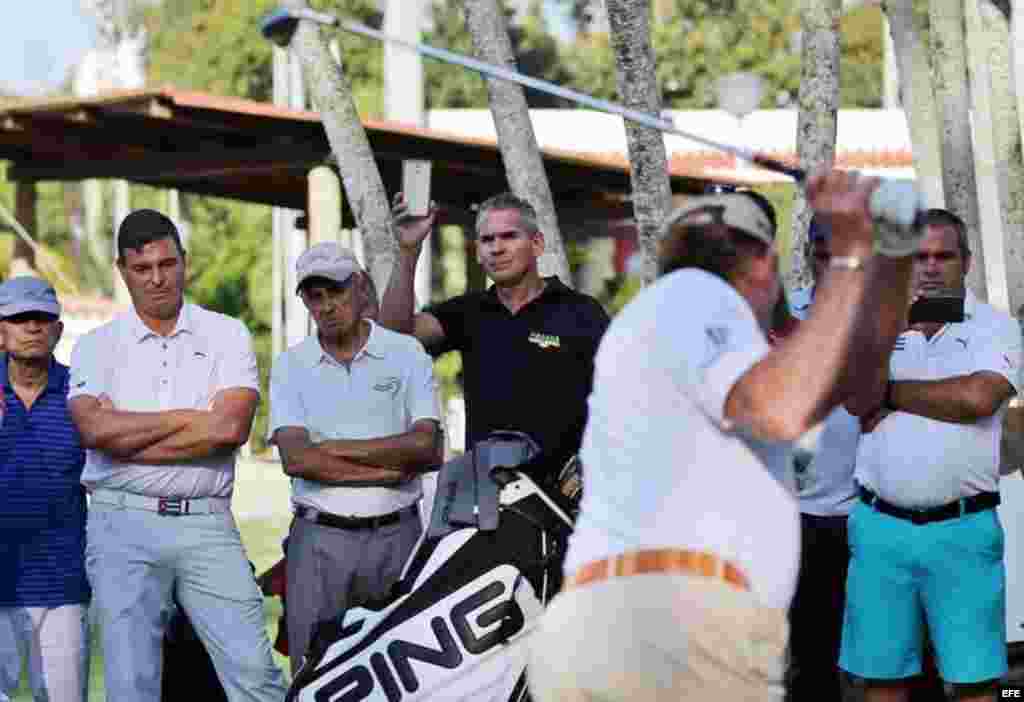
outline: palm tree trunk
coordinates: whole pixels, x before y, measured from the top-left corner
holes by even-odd
[[[839,94],[840,46],[839,24],[842,6],[841,0],[801,0],[802,42],[802,68],[798,98],[797,151],[801,166],[809,171],[834,164]],[[807,287],[812,281],[810,270],[804,254],[812,214],[802,188],[797,188],[795,197],[787,288]]]
[[[885,5],[898,64],[900,100],[906,115],[912,146],[916,179],[928,205],[932,207],[943,207],[945,202],[942,181],[941,156],[935,97],[931,82],[931,62],[923,38],[926,28],[915,21],[912,0],[887,0]]]
[[[946,207],[962,218],[967,225],[973,261],[967,276],[967,284],[979,299],[987,300],[983,243],[981,238],[967,87],[968,81],[965,44],[965,15],[963,3],[946,0],[931,0],[929,11],[933,60],[933,86],[940,117],[943,179]]]
[[[637,227],[639,247],[642,258],[642,279],[645,284],[652,282],[656,275],[656,256],[660,227],[671,206],[671,190],[668,174],[668,162],[663,134],[658,130],[624,121],[630,158],[634,217]],[[650,30],[651,9],[649,0],[607,0],[606,4],[612,45],[615,52],[618,91],[626,107],[658,115],[661,109]]]
[[[341,66],[335,60],[321,36],[317,25],[309,21],[300,21],[289,48],[299,56],[313,103],[319,111],[334,155],[337,159],[347,199],[363,237],[366,264],[378,290],[385,290],[395,259],[395,241],[391,228],[391,216],[386,193],[378,168],[352,97],[350,86]],[[305,0],[284,0],[282,5],[293,9],[307,7]]]
[[[530,118],[523,88],[517,84],[487,77],[490,107],[507,176],[512,192],[531,203],[538,213],[538,222],[545,239],[545,252],[539,261],[542,275],[557,275],[567,286],[572,283],[564,245],[561,236],[551,192]],[[515,69],[514,58],[503,9],[496,0],[466,0],[465,5],[466,22],[471,34],[474,52],[479,60]]]

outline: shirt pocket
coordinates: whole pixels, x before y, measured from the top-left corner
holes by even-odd
[[[209,409],[218,389],[216,385],[218,362],[209,352],[188,350],[179,372],[180,376],[176,380],[179,390],[182,406],[186,408],[205,410]]]

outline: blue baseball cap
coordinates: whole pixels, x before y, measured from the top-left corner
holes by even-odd
[[[16,276],[0,284],[0,319],[28,312],[40,312],[59,317],[61,312],[61,308],[54,288],[45,280],[30,276]]]

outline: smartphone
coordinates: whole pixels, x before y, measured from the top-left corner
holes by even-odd
[[[415,217],[424,217],[429,213],[430,197],[431,162],[424,160],[403,160],[402,164],[403,172],[403,183],[402,190],[409,215]]]
[[[922,297],[912,304],[909,314],[909,321],[911,325],[922,322],[943,323],[955,323],[964,321],[964,298],[951,296],[937,296],[933,297]]]

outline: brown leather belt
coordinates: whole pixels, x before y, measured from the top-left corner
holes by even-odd
[[[670,548],[633,551],[585,564],[566,580],[565,587],[575,587],[616,577],[650,573],[681,573],[719,579],[742,590],[749,590],[749,583],[744,574],[734,565],[711,553]]]

